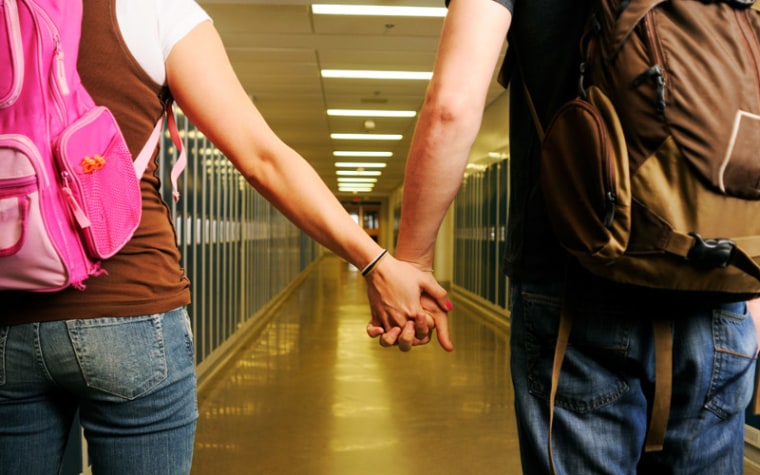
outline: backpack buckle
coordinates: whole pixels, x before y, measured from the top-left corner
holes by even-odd
[[[733,240],[719,238],[713,239],[704,239],[697,232],[688,233],[695,238],[694,246],[688,251],[687,260],[693,261],[697,264],[710,268],[719,267],[723,268],[727,267],[737,244]]]

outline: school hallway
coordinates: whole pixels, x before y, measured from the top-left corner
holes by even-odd
[[[257,335],[253,335],[199,392],[199,419],[193,475],[260,474],[361,475],[486,474],[520,474],[511,384],[509,380],[506,326],[489,324],[455,300],[450,320],[455,352],[447,353],[435,342],[403,354],[396,348],[381,348],[377,341],[366,336],[365,327],[370,318],[364,281],[357,271],[337,257],[329,255],[320,260],[294,292],[279,307],[266,327]]]

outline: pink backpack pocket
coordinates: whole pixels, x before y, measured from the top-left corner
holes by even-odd
[[[36,180],[32,177],[14,180],[5,180],[0,186],[0,257],[5,257],[16,254],[23,246],[28,231],[27,226],[31,204],[31,195],[36,192]]]
[[[73,282],[74,276],[67,268],[63,251],[56,245],[51,235],[60,240],[61,233],[59,228],[51,227],[46,224],[56,222],[55,218],[60,216],[42,191],[50,188],[52,177],[45,171],[39,151],[28,138],[17,134],[0,135],[0,203],[0,256],[3,270],[0,274],[0,289],[34,290],[41,287],[52,288],[63,288]],[[77,277],[83,278],[85,274]]]
[[[0,257],[11,256],[18,253],[23,246],[27,236],[30,219],[30,210],[37,197],[37,180],[35,170],[16,150],[4,149],[0,142],[0,159],[3,165],[13,169],[13,173],[0,180]]]
[[[116,253],[132,236],[140,222],[142,204],[139,179],[136,175],[131,155],[116,121],[111,112],[106,107],[95,107],[63,131],[56,143],[55,151],[63,177],[62,189],[78,227],[87,251],[93,259],[107,259]]]

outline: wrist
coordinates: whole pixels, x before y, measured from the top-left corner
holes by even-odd
[[[433,273],[435,269],[431,266],[433,265],[428,265],[424,263],[417,262],[410,260],[397,258],[397,260],[413,265],[414,267],[423,272],[428,272]]]
[[[394,253],[394,257],[398,260],[412,264],[416,267],[422,269],[433,269],[435,250],[435,246],[420,246],[419,243],[402,242],[400,239],[399,242]]]
[[[388,253],[387,249],[382,249],[372,260],[361,269],[361,276],[365,277],[374,270],[377,265]]]
[[[394,256],[397,260],[408,263],[412,265],[418,269],[425,272],[433,272],[433,257],[416,257],[405,256],[399,253]]]

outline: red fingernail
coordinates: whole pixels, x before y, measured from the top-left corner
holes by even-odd
[[[448,310],[452,310],[453,309],[453,305],[451,301],[447,301],[446,303],[446,307]]]

